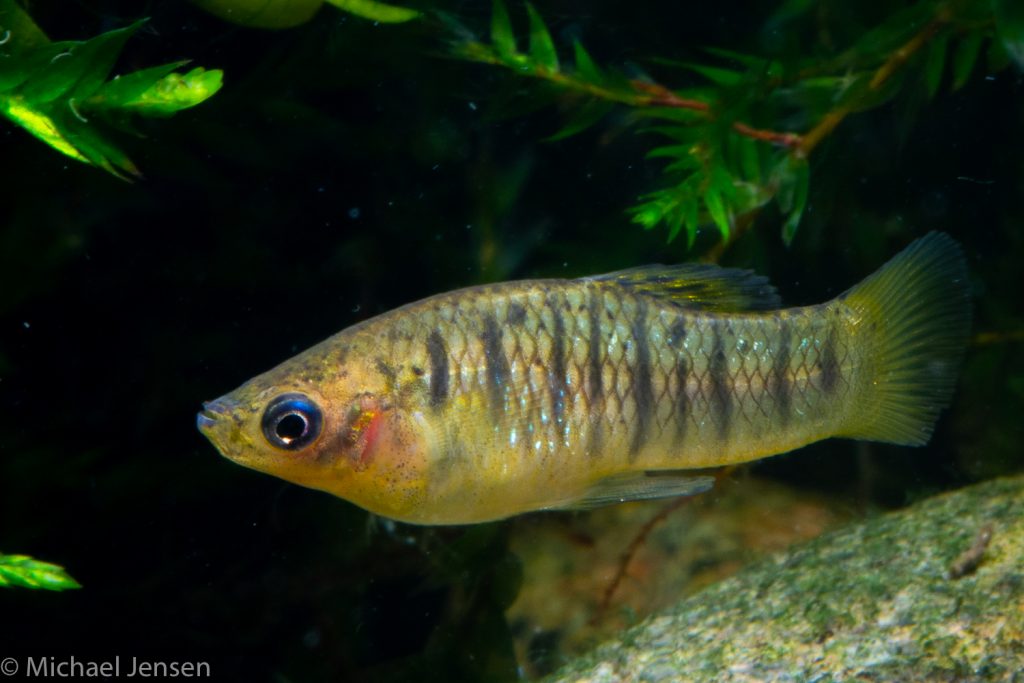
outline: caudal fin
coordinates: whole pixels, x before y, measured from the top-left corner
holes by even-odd
[[[858,335],[862,334],[868,349],[867,364],[874,368],[860,403],[852,412],[851,422],[844,431],[844,436],[909,445],[924,445],[931,436],[938,413],[949,404],[967,342],[971,316],[966,263],[959,245],[946,234],[933,232],[914,242],[880,269],[839,298],[859,316]]]

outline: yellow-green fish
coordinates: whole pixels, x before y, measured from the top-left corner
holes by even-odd
[[[224,456],[248,467],[337,495],[385,517],[420,524],[471,524],[541,509],[582,508],[610,502],[699,493],[711,487],[712,479],[690,470],[746,462],[835,436],[920,446],[929,440],[938,412],[948,404],[968,334],[970,310],[965,261],[957,244],[945,234],[931,233],[913,244],[864,281],[826,304],[784,309],[767,280],[752,273],[706,265],[652,266],[579,279],[528,280],[472,287],[426,298],[350,327],[205,406],[197,425]]]

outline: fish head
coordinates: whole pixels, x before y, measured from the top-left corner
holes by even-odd
[[[362,363],[350,353],[341,365],[334,359],[315,359],[309,352],[257,377],[230,393],[206,404],[197,417],[197,427],[225,457],[241,465],[305,486],[334,494],[375,513],[397,519],[412,519],[425,494],[428,458],[433,440],[431,428],[420,412],[404,407],[400,398],[371,363]],[[332,368],[321,372],[315,368]]]

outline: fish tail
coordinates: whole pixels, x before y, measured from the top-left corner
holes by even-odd
[[[924,445],[929,439],[939,412],[949,404],[968,337],[971,315],[966,261],[959,245],[946,234],[933,232],[914,242],[873,274],[838,298],[852,310],[858,336],[863,334],[866,347],[864,389],[841,436],[888,442],[904,445]]]

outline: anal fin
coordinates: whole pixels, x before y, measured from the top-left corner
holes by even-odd
[[[715,478],[711,476],[695,476],[677,471],[667,471],[649,472],[626,472],[606,477],[597,481],[579,498],[551,506],[553,508],[571,510],[586,510],[610,504],[630,501],[645,500],[694,495],[708,491],[712,488]]]

